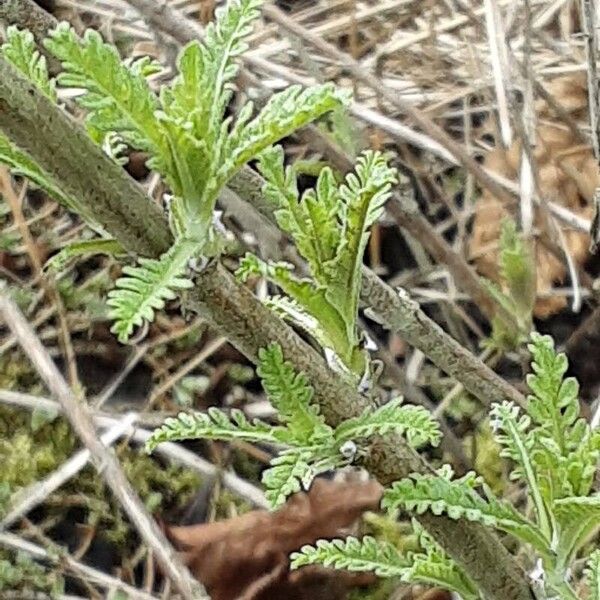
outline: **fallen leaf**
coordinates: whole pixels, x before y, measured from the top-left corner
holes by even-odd
[[[313,544],[319,539],[329,539],[348,535],[348,530],[365,511],[378,509],[382,488],[377,482],[355,483],[340,483],[317,478],[308,493],[299,493],[291,496],[283,507],[276,511],[256,510],[224,521],[188,526],[165,526],[166,535],[182,553],[185,562],[193,573],[206,587],[213,600],[279,600],[344,599],[350,587],[374,582],[374,577],[369,574],[354,574],[317,567],[307,567],[293,572],[289,571],[288,555],[306,544]]]

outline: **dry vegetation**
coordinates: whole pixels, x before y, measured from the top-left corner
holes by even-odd
[[[487,306],[496,304],[468,266],[512,293],[499,265],[502,221],[512,218],[535,259],[534,327],[555,337],[558,347],[567,347],[583,389],[584,409],[592,416],[600,374],[598,367],[597,257],[590,253],[590,229],[600,172],[592,141],[596,125],[589,111],[588,61],[579,0],[280,0],[281,13],[267,10],[250,43],[232,112],[248,97],[258,102],[292,83],[333,81],[355,93],[351,109],[284,141],[287,157],[304,161],[302,186],[312,183],[320,160],[344,170],[362,148],[389,150],[402,175],[390,208],[373,231],[365,261],[392,286],[402,285],[435,322],[522,392],[526,349],[485,342],[495,335]],[[212,442],[166,445],[152,458],[139,449],[153,427],[180,410],[214,406],[242,408],[249,417],[274,418],[250,362],[207,322],[171,304],[142,337],[123,347],[110,332],[105,298],[121,268],[113,258],[98,256],[72,264],[57,277],[41,269],[45,261],[71,240],[91,235],[80,220],[20,178],[11,178],[3,167],[0,173],[0,275],[49,356],[55,360],[73,390],[87,399],[95,420],[148,511],[156,517],[193,572],[216,600],[272,598],[446,598],[445,592],[319,569],[289,575],[287,553],[318,539],[360,530],[410,547],[404,526],[375,515],[381,489],[374,482],[317,482],[309,494],[294,495],[278,513],[267,514],[259,476],[274,452],[273,448]],[[92,466],[78,439],[8,328],[0,324],[0,598],[176,598],[154,557]],[[460,473],[475,467],[495,489],[514,494],[486,425],[488,408],[398,334],[385,331],[366,315],[363,323],[377,343],[384,370],[380,384],[433,411],[445,431],[444,445],[428,457],[451,462]],[[126,56],[152,55],[166,67],[153,81],[156,86],[172,77],[175,56],[191,29],[212,20],[215,0],[169,0],[179,20],[153,15],[159,3],[141,0],[60,0],[39,3],[78,29],[96,28]],[[247,249],[269,258],[298,261],[294,250],[274,226],[227,193],[222,199],[223,222],[236,238],[223,261],[231,267]],[[147,170],[143,153],[129,151],[125,169],[158,201],[166,190],[159,178]],[[253,291],[265,295],[264,281],[253,282]],[[60,99],[79,117],[68,93]]]

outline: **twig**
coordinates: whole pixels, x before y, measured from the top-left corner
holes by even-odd
[[[600,10],[595,0],[581,0],[580,4],[581,22],[583,33],[586,39],[586,51],[589,109],[589,117],[592,135],[592,145],[596,159],[600,159],[600,152],[599,148],[600,142],[600,115],[598,114],[600,109],[600,82],[598,74],[598,36],[597,29],[600,25],[598,14]]]
[[[157,560],[185,598],[191,599],[208,597],[201,585],[195,581],[180,561],[162,532],[152,519],[124,474],[116,458],[97,437],[88,407],[76,398],[16,305],[0,286],[0,313],[18,340],[23,350],[35,367],[44,382],[63,407],[65,415],[80,438],[89,451],[93,462],[98,471],[102,475],[145,542],[154,549]]]
[[[70,334],[64,304],[54,282],[48,278],[43,271],[43,267],[37,246],[22,211],[22,197],[19,197],[14,189],[10,173],[6,167],[0,165],[0,190],[11,210],[15,224],[24,242],[35,277],[39,280],[50,303],[54,305],[58,319],[60,345],[63,352],[71,386],[77,389],[81,389],[77,369],[77,365]],[[23,195],[25,192],[27,187],[23,186]]]
[[[522,120],[518,118],[518,111],[515,117],[521,128],[521,140],[522,146],[520,168],[520,191],[521,227],[527,243],[531,245],[531,238],[534,220],[533,200],[536,190],[536,172],[533,149],[536,142],[536,131],[533,83],[533,76],[531,66],[531,11],[530,0],[525,0],[525,38],[523,63],[525,79],[524,84]]]
[[[174,463],[188,468],[210,479],[220,477],[225,485],[230,491],[260,508],[268,508],[269,506],[262,491],[238,476],[232,472],[223,472],[208,461],[177,444],[171,443],[162,443],[156,448],[155,453]],[[63,412],[61,405],[50,399],[12,391],[0,389],[0,401],[14,406],[18,406],[31,410],[40,409],[52,412]],[[119,418],[104,413],[94,412],[92,416],[96,425],[100,427],[112,427],[121,422]],[[138,426],[126,432],[127,436],[138,444],[144,444],[153,433]],[[136,421],[140,421],[140,416],[135,414]]]
[[[43,502],[46,498],[85,467],[90,458],[90,452],[87,448],[79,451],[69,459],[58,469],[44,479],[20,490],[15,498],[11,500],[12,507],[8,508],[7,513],[0,522],[0,530],[8,528],[19,519],[24,516],[36,506]],[[136,419],[136,414],[129,414],[115,424],[107,431],[101,435],[100,439],[105,446],[109,447],[130,429]]]
[[[0,532],[0,544],[11,549],[29,554],[38,560],[46,561],[58,565],[64,565],[75,575],[84,580],[92,581],[96,584],[108,590],[114,589],[118,589],[122,591],[132,600],[157,600],[155,596],[138,590],[120,580],[86,565],[76,560],[66,553],[58,556],[48,552],[42,547],[25,540],[14,534],[7,532]]]
[[[484,0],[486,29],[490,49],[492,69],[497,102],[501,136],[504,148],[509,148],[512,142],[512,131],[508,107],[507,90],[509,77],[505,35],[501,17],[496,0]]]

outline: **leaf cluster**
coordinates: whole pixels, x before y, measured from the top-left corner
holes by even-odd
[[[312,403],[313,389],[303,373],[297,373],[290,362],[285,360],[281,347],[276,343],[260,350],[258,371],[269,399],[278,412],[280,425],[270,425],[258,420],[249,421],[241,411],[235,410],[228,413],[213,407],[205,413],[181,414],[176,418],[167,419],[163,426],[157,429],[147,443],[147,449],[151,452],[160,442],[193,439],[244,440],[249,442],[270,444],[281,449],[263,476],[268,498],[273,506],[278,506],[291,494],[307,487],[317,474],[342,466],[353,460],[359,451],[359,442],[374,435],[392,432],[402,433],[415,448],[426,443],[438,444],[440,436],[439,429],[427,411],[421,407],[401,405],[399,398],[382,406],[366,411],[359,417],[347,420],[335,429],[326,424],[316,405]]]
[[[259,168],[266,181],[264,193],[273,206],[278,225],[294,239],[299,252],[306,260],[310,269],[311,278],[300,278],[294,275],[292,266],[285,263],[267,263],[252,255],[247,255],[237,272],[242,281],[253,275],[261,275],[276,284],[287,296],[271,298],[269,302],[279,313],[293,323],[309,332],[324,349],[335,354],[344,371],[356,379],[364,375],[367,370],[367,355],[363,349],[357,326],[362,260],[369,236],[369,228],[379,219],[396,179],[396,171],[389,166],[384,154],[371,151],[364,152],[357,160],[355,171],[350,173],[339,186],[331,169],[327,166],[321,170],[314,189],[307,190],[301,198],[298,189],[296,168],[292,166],[285,167],[282,147],[272,147],[261,154]]]
[[[418,533],[420,551],[402,553],[395,545],[366,536],[361,539],[349,537],[344,540],[319,540],[314,546],[306,545],[297,552],[292,553],[290,558],[292,568],[296,569],[303,566],[319,564],[324,566],[361,572],[371,572],[381,577],[395,577],[407,582],[439,586],[458,593],[465,600],[477,600],[479,596],[474,585],[443,550],[415,521],[414,526]]]
[[[486,484],[472,472],[456,480],[447,465],[436,474],[415,474],[391,485],[384,493],[382,507],[394,514],[399,510],[414,515],[428,513],[473,521],[509,534],[533,550],[545,573],[541,584],[548,596],[575,600],[577,596],[569,582],[572,565],[579,552],[597,530],[600,519],[600,496],[593,492],[593,481],[600,453],[600,434],[579,415],[577,380],[565,376],[568,366],[566,356],[556,352],[551,338],[533,333],[529,347],[532,357],[532,372],[526,379],[531,391],[526,411],[508,402],[493,406],[491,420],[495,436],[502,449],[501,454],[512,463],[511,479],[524,485],[528,495],[527,517],[507,501],[497,498]],[[381,574],[396,574],[409,581],[425,581],[423,574],[427,572],[428,582],[443,585],[467,597],[478,597],[475,587],[462,570],[446,557],[438,570],[438,549],[433,541],[429,552],[415,563],[415,558],[399,557],[387,546],[371,540],[338,542],[320,542],[314,547],[306,547],[294,557],[294,565],[322,563],[355,570],[373,570]],[[589,559],[586,574],[592,598],[598,597],[600,562],[597,551]],[[412,560],[412,572],[402,565],[401,560]],[[466,585],[457,586],[457,579]]]
[[[156,261],[141,260],[136,267],[127,269],[110,298],[115,332],[124,343],[136,328],[152,320],[156,311],[185,286],[182,279],[190,279],[184,269],[191,259],[218,252],[217,233],[213,226],[213,214],[220,191],[237,171],[271,145],[346,102],[348,96],[329,84],[304,89],[299,86],[292,86],[273,96],[258,113],[250,101],[240,109],[235,119],[225,114],[233,95],[239,57],[247,48],[247,40],[263,0],[230,0],[226,6],[218,9],[215,22],[207,25],[204,42],[193,41],[183,49],[177,61],[177,77],[156,93],[149,78],[162,69],[160,65],[146,58],[124,62],[115,47],[105,42],[95,30],[87,30],[81,39],[67,23],[60,23],[45,42],[47,50],[62,63],[63,70],[56,79],[57,86],[78,89],[77,103],[87,112],[86,123],[91,136],[119,163],[126,146],[149,154],[148,164],[164,178],[172,194],[169,217],[176,245]],[[50,98],[55,101],[55,82],[49,79],[44,59],[35,49],[32,34],[11,29],[2,53]],[[4,139],[0,139],[0,160],[26,176],[92,223],[94,219],[74,199],[65,197],[58,186],[27,157]]]

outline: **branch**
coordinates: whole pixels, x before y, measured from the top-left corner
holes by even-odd
[[[65,188],[96,213],[98,221],[113,235],[118,230],[123,247],[137,252],[140,246],[159,254],[170,237],[166,221],[156,217],[148,229],[140,223],[140,213],[153,207],[138,186],[132,183],[126,173],[101,153],[76,123],[43,97],[5,61],[0,58],[0,127],[14,143],[26,151]],[[285,357],[306,374],[315,389],[315,396],[332,425],[361,413],[369,401],[330,372],[323,358],[241,285],[219,263],[213,263],[196,279],[196,287],[186,300],[188,307],[208,318],[224,332],[233,344],[252,360],[256,360],[259,348],[275,341],[281,344]],[[491,599],[531,600],[530,590],[522,572],[494,534],[471,522],[460,522],[433,516],[421,516],[423,524],[431,527],[451,556],[464,567]],[[463,381],[462,372],[484,373],[496,393],[506,397],[505,383],[479,361],[463,349],[420,311],[416,303],[386,287],[382,287],[390,297],[382,296],[381,302],[392,300],[403,309],[395,313],[395,323],[401,325],[409,317],[408,333],[415,338],[424,330],[434,337],[425,339],[428,352],[437,342],[452,350],[447,353],[437,351],[439,366]],[[430,472],[430,467],[399,437],[392,436],[373,445],[367,458],[367,467],[383,483],[402,478],[412,472]],[[490,388],[476,386],[474,376],[464,383],[469,388],[477,387],[476,395],[486,401]]]
[[[181,563],[164,535],[146,509],[124,474],[115,456],[97,436],[87,404],[80,402],[69,387],[23,315],[1,286],[0,291],[0,314],[19,342],[24,352],[29,358],[48,388],[61,404],[72,427],[90,453],[91,458],[99,474],[101,474],[144,541],[152,548],[159,562],[184,598],[191,600],[208,597],[200,584],[194,580],[189,572]]]
[[[17,26],[21,29],[27,29],[32,32],[38,44],[41,44],[47,35],[49,29],[53,28],[56,24],[56,20],[52,16],[42,9],[32,0],[2,0],[0,3],[0,21]]]

